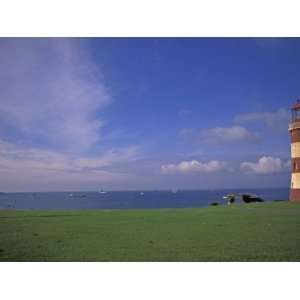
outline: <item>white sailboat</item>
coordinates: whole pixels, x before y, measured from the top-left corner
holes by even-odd
[[[102,189],[102,188],[97,192],[100,194],[106,194],[107,192]]]

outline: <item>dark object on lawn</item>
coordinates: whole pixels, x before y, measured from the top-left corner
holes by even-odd
[[[209,205],[214,206],[216,206],[220,204],[217,202],[213,202]]]
[[[261,198],[253,195],[247,194],[243,194],[242,196],[242,200],[246,203],[252,203],[263,202],[265,201]]]
[[[227,204],[230,205],[234,203],[235,201],[235,195],[233,194],[227,194],[229,195],[223,196],[223,199],[227,200]]]

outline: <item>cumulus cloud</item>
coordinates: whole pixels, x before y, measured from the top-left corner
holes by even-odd
[[[273,112],[262,112],[248,113],[237,115],[235,118],[235,122],[239,124],[251,123],[258,122],[263,123],[270,129],[278,130],[282,130],[286,131],[290,117],[290,114],[286,109],[282,108],[277,111]]]
[[[182,136],[190,138],[195,141],[198,141],[203,143],[212,144],[225,144],[229,143],[248,142],[257,142],[259,139],[259,134],[251,132],[247,129],[241,126],[233,126],[231,127],[217,127],[204,130],[187,129],[183,129],[178,133]]]
[[[161,166],[161,169],[162,173],[166,174],[183,173],[209,173],[218,172],[226,170],[228,166],[226,162],[215,160],[210,161],[205,163],[200,162],[196,160],[192,160],[190,161],[183,161],[177,164],[165,164]]]
[[[63,148],[77,152],[86,151],[101,138],[99,132],[104,122],[97,117],[97,113],[111,98],[107,88],[104,84],[102,74],[93,62],[87,48],[81,41],[70,39],[0,39],[0,134],[5,138],[9,138],[12,129],[22,140],[33,143],[37,141],[43,142],[53,148]]]
[[[267,174],[278,173],[286,171],[290,166],[290,161],[283,161],[282,159],[269,156],[263,156],[256,162],[242,162],[240,165],[241,170],[245,172],[253,173],[258,174]]]

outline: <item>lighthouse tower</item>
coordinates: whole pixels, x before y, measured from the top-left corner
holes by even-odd
[[[300,99],[298,99],[296,103],[292,107],[292,119],[289,125],[289,130],[291,137],[291,183],[289,200],[295,202],[300,202]]]

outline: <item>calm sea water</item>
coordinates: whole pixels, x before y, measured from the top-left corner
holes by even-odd
[[[139,191],[110,191],[104,194],[96,192],[75,192],[71,198],[68,192],[29,193],[12,193],[0,195],[0,209],[14,208],[21,210],[62,210],[85,209],[130,209],[143,208],[147,209],[154,208],[171,208],[194,207],[202,207],[210,205],[213,202],[219,202],[221,205],[226,203],[221,197],[231,192],[240,193],[247,192],[255,194],[261,197],[266,201],[281,200],[287,200],[289,189],[263,189],[231,190],[198,190],[188,191],[184,190],[174,193],[170,191],[144,191],[144,195]]]

